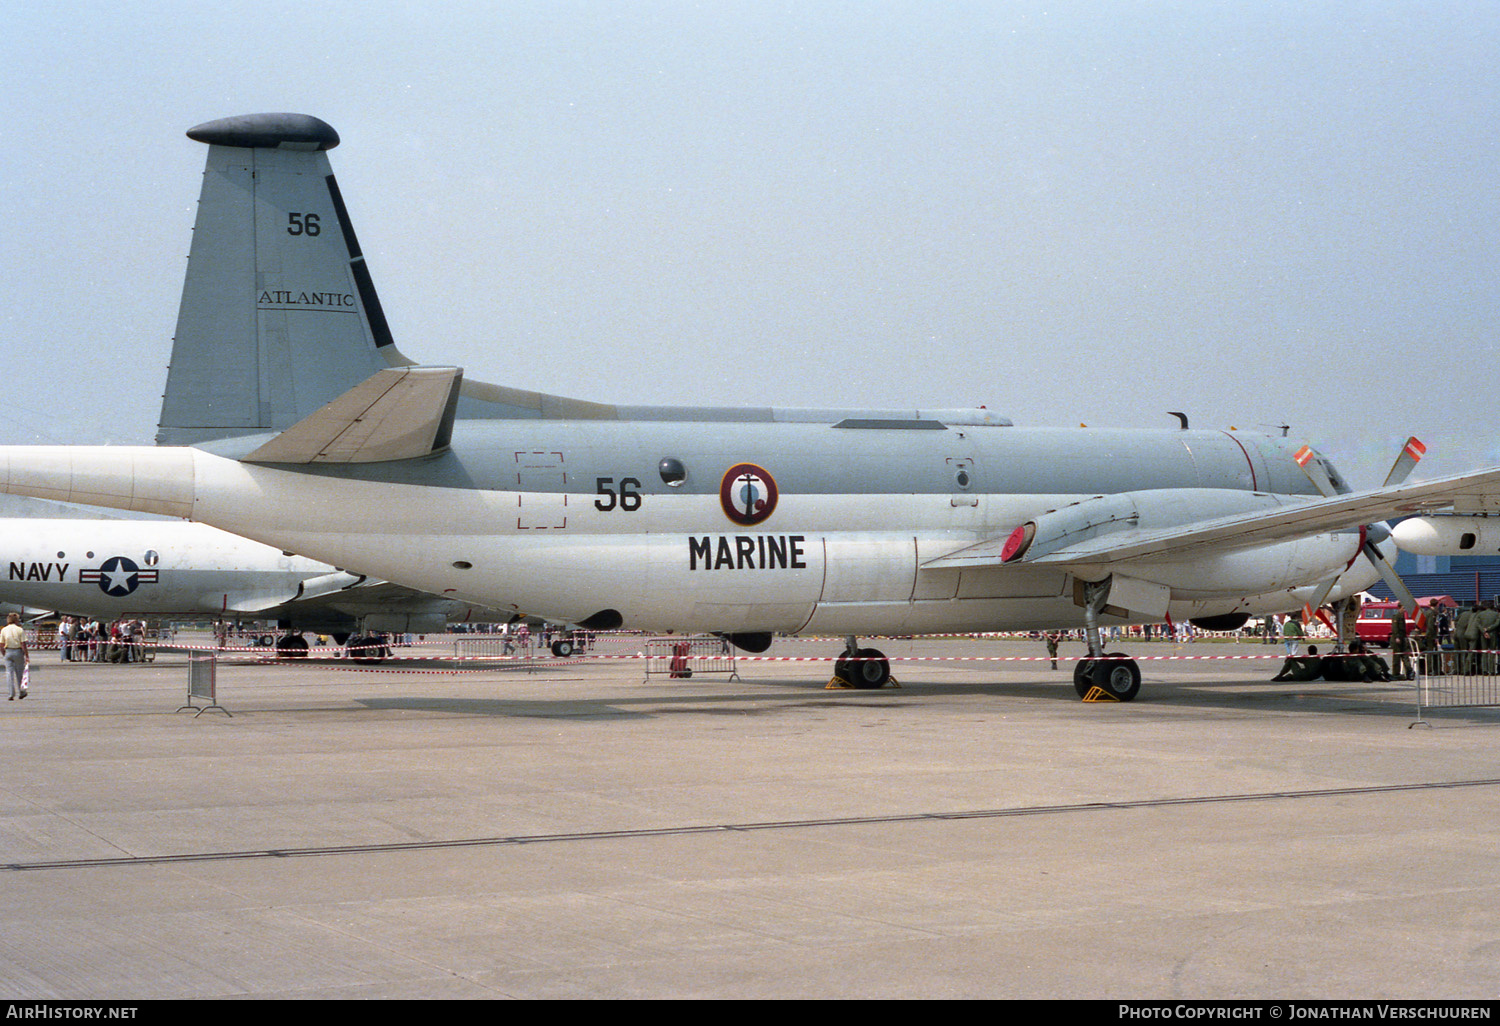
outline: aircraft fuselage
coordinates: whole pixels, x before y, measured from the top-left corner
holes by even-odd
[[[1057,627],[1083,622],[1072,574],[1035,566],[927,568],[924,563],[1010,531],[1033,516],[1097,496],[1127,492],[1141,499],[1141,521],[1166,525],[1315,498],[1285,439],[1209,431],[1118,431],[973,427],[689,422],[504,420],[457,422],[450,449],[427,459],[368,464],[255,465],[187,449],[146,449],[126,467],[139,502],[156,480],[167,505],[157,506],[284,549],[443,595],[564,621],[652,630],[866,634]],[[1169,615],[1180,618],[1294,608],[1290,592],[1342,571],[1359,549],[1356,535],[1344,531],[1231,551],[1180,565],[1162,562],[1152,582],[1170,593]]]

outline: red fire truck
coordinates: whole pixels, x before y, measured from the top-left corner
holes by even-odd
[[[1362,605],[1356,625],[1357,636],[1368,644],[1388,646],[1390,642],[1391,622],[1395,612],[1401,606],[1396,601],[1372,601]],[[1421,597],[1417,599],[1418,608],[1430,617],[1440,615],[1442,610],[1455,610],[1458,604],[1450,595]],[[1415,622],[1409,618],[1408,630],[1411,634],[1416,632]]]

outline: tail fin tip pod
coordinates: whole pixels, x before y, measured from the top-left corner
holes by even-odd
[[[268,113],[236,116],[203,123],[187,131],[188,138],[202,143],[245,148],[282,148],[294,150],[327,150],[336,147],[340,141],[337,133],[329,124],[313,116],[293,113]]]
[[[188,137],[209,146],[156,441],[165,446],[284,430],[384,368],[410,362],[397,353],[325,151],[339,144],[338,134],[324,121],[302,113],[248,114],[207,122],[188,130]]]

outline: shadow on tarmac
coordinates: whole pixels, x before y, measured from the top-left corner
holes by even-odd
[[[1079,715],[1136,715],[1164,710],[1307,715],[1358,713],[1406,723],[1416,721],[1416,705],[1409,687],[1338,684],[1291,685],[1245,681],[1148,682],[1134,703],[1081,702],[1069,681],[1016,681],[961,683],[904,682],[900,688],[828,691],[820,680],[752,680],[718,689],[664,682],[655,693],[616,697],[570,695],[559,699],[442,697],[430,694],[357,699],[358,704],[377,711],[417,711],[503,718],[626,720],[680,716],[758,717],[799,709],[877,708],[896,709],[938,698],[987,696],[996,700],[996,711],[1004,711],[1003,703],[1066,703],[1080,706]],[[1500,710],[1490,709],[1426,710],[1429,719],[1436,711],[1447,724],[1461,719],[1478,725],[1500,723]]]

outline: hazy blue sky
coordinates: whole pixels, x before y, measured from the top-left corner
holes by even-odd
[[[331,156],[400,347],[415,360],[464,365],[469,376],[602,401],[893,407],[987,405],[1025,425],[1172,426],[1165,410],[1186,410],[1195,426],[1291,427],[1337,460],[1357,485],[1376,484],[1409,432],[1429,442],[1428,474],[1500,463],[1494,417],[1500,376],[1500,5],[1492,2],[694,3],[78,3],[13,0],[0,15],[0,94],[6,98],[0,198],[0,323],[7,360],[0,442],[145,442],[153,435],[205,153],[184,130],[222,115],[285,110],[319,115],[343,136]]]

